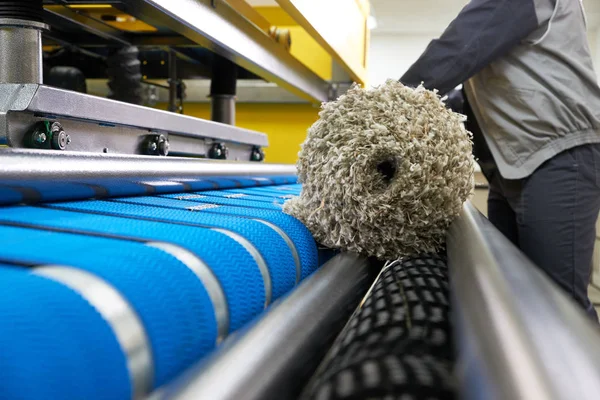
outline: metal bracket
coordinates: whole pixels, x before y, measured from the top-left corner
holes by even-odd
[[[264,160],[264,154],[263,150],[259,147],[254,147],[252,150],[250,158],[250,161],[259,162]]]
[[[169,152],[169,142],[166,136],[161,134],[162,135],[149,135],[144,142],[143,148],[146,152],[146,154],[150,155],[167,156]]]
[[[249,160],[253,147],[267,147],[268,140],[265,134],[214,122],[160,110],[115,101],[107,99],[35,84],[1,84],[0,89],[0,143],[15,148],[32,147],[29,136],[37,123],[48,121],[59,122],[62,130],[77,138],[71,144],[60,140],[58,148],[68,145],[69,150],[100,153],[105,152],[124,154],[148,154],[149,149],[146,145],[149,133],[152,137],[165,137],[164,142],[157,143],[157,151],[170,155],[206,157],[215,142],[221,143],[229,152],[228,158],[236,160]],[[163,147],[159,150],[158,143]]]
[[[209,158],[214,159],[227,159],[228,155],[228,148],[222,143],[214,143],[208,153]]]

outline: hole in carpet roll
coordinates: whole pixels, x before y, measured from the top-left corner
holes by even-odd
[[[377,171],[382,175],[384,183],[388,185],[390,184],[396,173],[396,164],[394,160],[387,160],[380,162],[377,166]]]

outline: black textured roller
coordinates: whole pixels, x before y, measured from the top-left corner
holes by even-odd
[[[43,0],[0,0],[0,18],[6,18],[26,20],[39,22],[43,22]]]
[[[303,393],[301,400],[399,399],[416,400],[442,400],[454,398],[451,371],[454,361],[449,315],[448,275],[445,256],[424,255],[419,257],[394,262],[384,270],[362,305],[352,317],[337,339]]]

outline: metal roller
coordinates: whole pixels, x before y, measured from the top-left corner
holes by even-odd
[[[459,397],[468,400],[509,399],[542,399],[547,400],[596,399],[600,390],[600,331],[597,325],[542,272],[496,229],[468,202],[460,218],[454,223],[448,237],[448,251],[456,343],[459,356],[457,374]]]
[[[57,153],[48,151],[0,150],[0,204],[5,205],[23,203],[139,195],[149,195],[159,193],[175,193],[185,191],[243,188],[296,183],[295,166],[250,162],[235,162],[210,160],[194,160],[172,157],[161,159],[154,157],[98,155],[75,153]]]
[[[113,287],[101,279],[84,271],[68,267],[53,265],[37,267],[31,274],[42,276],[60,283],[75,291],[94,307],[110,326],[119,344],[127,359],[127,367],[132,388],[132,398],[140,398],[150,393],[153,384],[154,374],[154,363],[148,337],[141,320],[126,299]]]
[[[170,225],[175,233],[180,228],[187,229],[194,227],[215,229],[229,236],[234,235],[237,242],[241,236],[255,248],[267,265],[272,280],[272,297],[277,298],[292,288],[295,282],[300,279],[301,266],[297,248],[284,231],[272,224],[226,215],[204,212],[194,212],[157,207],[141,206],[134,204],[109,201],[91,201],[87,202],[59,203],[48,205],[48,207],[70,211],[84,214],[117,216],[154,223],[164,223]],[[313,242],[308,251],[315,251]]]
[[[108,155],[79,153],[62,153],[28,150],[5,150],[0,152],[2,163],[0,167],[0,182],[21,181],[41,181],[49,179],[71,181],[90,179],[116,178],[127,179],[160,178],[167,179],[209,177],[214,178],[223,177],[286,176],[295,175],[296,171],[295,166],[252,162],[243,162],[179,158],[175,157],[164,159],[147,156]]]

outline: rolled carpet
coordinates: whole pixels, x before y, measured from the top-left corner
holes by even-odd
[[[446,231],[471,193],[474,185],[474,165],[471,136],[463,127],[465,117],[448,109],[435,91],[430,91],[421,86],[414,89],[407,87],[396,81],[390,80],[376,88],[364,89],[356,85],[336,100],[323,104],[319,118],[311,127],[300,152],[297,165],[299,180],[303,185],[301,195],[284,203],[284,212],[296,217],[307,226],[318,242],[327,247],[388,259],[441,250],[444,242]]]

